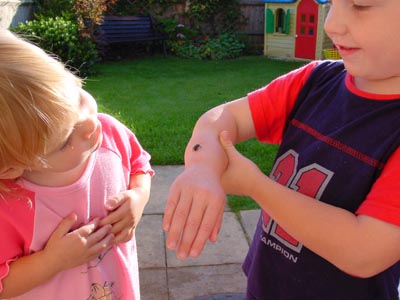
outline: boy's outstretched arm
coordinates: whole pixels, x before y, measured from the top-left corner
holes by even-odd
[[[225,191],[230,194],[245,195],[254,199],[282,228],[312,251],[324,258],[345,272],[358,277],[371,277],[390,267],[400,259],[400,227],[365,215],[356,215],[348,211],[325,203],[290,189],[274,181],[260,171],[255,164],[240,154],[235,148],[227,132],[221,132],[221,144],[223,145],[229,161],[228,167],[223,175],[222,180]]]
[[[219,131],[228,130],[232,133],[233,140],[236,142],[248,139],[255,135],[251,114],[246,97],[214,108],[207,112],[197,121],[191,138],[185,150],[185,170],[179,175],[171,186],[164,214],[163,229],[169,233],[166,242],[168,249],[177,249],[177,257],[183,259],[190,255],[195,257],[200,254],[207,240],[216,241],[222,220],[226,197],[220,181],[222,174],[227,166],[226,155],[219,141]]]

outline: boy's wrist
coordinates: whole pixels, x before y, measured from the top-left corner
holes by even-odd
[[[222,148],[219,150],[220,154],[218,154],[218,150],[212,151],[206,148],[208,146],[198,143],[188,146],[188,149],[185,154],[185,158],[184,165],[185,163],[185,168],[190,167],[203,167],[208,168],[216,173],[221,176],[226,169],[227,165],[227,158],[225,153]]]

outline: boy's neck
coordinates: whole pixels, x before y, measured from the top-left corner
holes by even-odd
[[[354,84],[358,89],[371,94],[390,95],[400,95],[400,77],[395,77],[389,78],[382,80],[370,80],[358,77],[353,77]]]

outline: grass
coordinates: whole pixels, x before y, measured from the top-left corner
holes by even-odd
[[[193,126],[200,115],[216,105],[245,96],[249,92],[265,85],[275,78],[301,65],[301,62],[288,62],[273,60],[260,56],[249,56],[227,61],[205,61],[182,59],[171,57],[154,56],[136,59],[104,63],[97,65],[97,75],[87,78],[85,88],[96,98],[100,111],[108,113],[116,117],[133,130],[144,148],[152,155],[152,165],[168,165],[183,164],[183,155],[186,144],[190,137]],[[277,146],[261,144],[254,140],[250,140],[238,145],[238,149],[245,155],[257,163],[265,173],[269,172]],[[229,197],[229,204],[233,210],[252,208],[257,207],[254,201],[250,201],[244,197]]]

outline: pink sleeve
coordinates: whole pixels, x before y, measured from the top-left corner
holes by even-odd
[[[314,61],[302,67],[277,78],[266,86],[260,89],[248,94],[249,103],[257,136],[259,140],[268,143],[280,144],[287,119],[294,105],[298,95],[301,89],[311,73],[319,61]]]
[[[150,162],[151,157],[149,153],[144,150],[141,146],[139,142],[134,134],[130,133],[129,135],[130,137],[130,141],[131,147],[133,151],[130,161],[131,165],[131,174],[140,173],[149,173],[152,177],[154,174],[154,172],[151,167]]]
[[[30,254],[30,250],[29,250],[32,238],[34,217],[34,194],[27,194],[26,191],[15,184],[8,182],[7,187],[12,188],[11,192],[20,195],[24,196],[17,199],[8,197],[5,195],[0,195],[0,293],[3,289],[2,280],[9,274],[10,263],[22,256]]]
[[[121,157],[122,161],[130,171],[131,174],[140,173],[148,173],[152,175],[155,174],[151,167],[150,162],[151,157],[141,146],[135,135],[123,124],[112,116],[104,114],[99,114],[98,117],[102,124],[103,136],[103,145],[109,149],[118,152]]]
[[[357,210],[357,214],[362,214],[370,216],[395,225],[400,226],[400,184],[399,186],[400,178],[400,146],[391,156],[384,168],[381,175],[375,182],[365,200]]]

